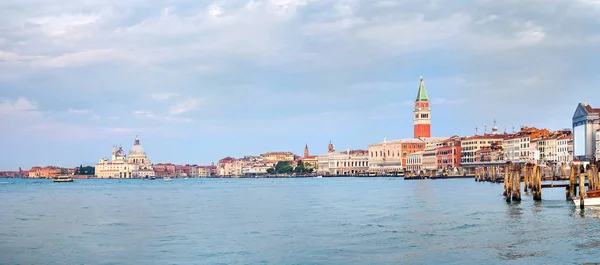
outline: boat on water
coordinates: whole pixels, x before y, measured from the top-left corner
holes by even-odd
[[[57,177],[53,177],[52,180],[54,182],[74,182],[74,178],[71,176],[55,176]]]
[[[322,176],[318,175],[320,176],[316,176],[312,178],[322,178]]]
[[[162,179],[166,182],[171,182],[172,179],[170,177],[166,177]]]
[[[600,190],[588,190],[586,193],[586,197],[584,197],[584,206],[600,206]],[[578,195],[577,197],[573,197],[572,199],[576,206],[580,206],[580,198]]]

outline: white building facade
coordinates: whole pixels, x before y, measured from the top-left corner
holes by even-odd
[[[422,170],[423,160],[423,151],[418,152],[412,153],[407,155],[407,161],[406,165],[407,171],[411,172],[418,173]]]
[[[327,175],[363,175],[368,173],[369,167],[369,162],[367,154],[367,151],[361,150],[349,150],[346,152],[331,152],[317,157],[318,165],[317,173]]]
[[[596,133],[596,160],[599,161],[600,161],[600,129],[598,129]]]
[[[560,136],[557,140],[557,162],[560,164],[564,163],[566,164],[570,164],[573,160],[573,149],[572,151],[573,145],[573,140],[572,135],[562,135],[564,136]]]

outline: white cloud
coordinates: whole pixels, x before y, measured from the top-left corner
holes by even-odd
[[[463,103],[467,101],[467,99],[450,99],[438,97],[434,97],[431,101],[431,104],[439,105],[440,104],[454,104]]]
[[[150,96],[155,100],[161,101],[165,101],[170,99],[178,95],[178,93],[158,93],[156,94],[151,94]]]
[[[42,67],[50,68],[54,68],[73,67],[96,63],[105,62],[109,62],[118,59],[126,59],[130,57],[116,50],[98,49],[100,50],[91,50],[79,52],[64,54],[52,57],[41,57],[37,60],[34,61],[34,65]]]
[[[429,20],[422,14],[415,14],[403,17],[385,17],[374,20],[371,24],[360,29],[357,34],[359,38],[368,40],[376,44],[380,47],[384,47],[389,52],[394,52],[399,53],[430,49],[435,46],[448,45],[460,41],[458,38],[470,21],[469,15],[458,13],[446,18],[442,18],[435,20]]]
[[[0,101],[0,114],[4,115],[8,115],[32,111],[37,111],[38,107],[37,103],[35,101],[31,101],[24,97],[20,97],[14,101],[8,100],[4,100]]]
[[[70,113],[76,114],[80,114],[89,113],[89,110],[85,109],[77,109],[69,108],[68,111]]]
[[[524,26],[523,30],[516,33],[515,36],[520,43],[524,45],[533,45],[543,41],[546,36],[546,35],[543,28],[539,26],[536,25],[530,21],[527,21]]]
[[[41,31],[48,35],[52,37],[60,37],[65,36],[72,32],[93,24],[100,19],[100,15],[96,13],[90,14],[63,14],[56,16],[49,16],[30,19],[28,22],[36,25],[40,27]]]
[[[383,0],[381,1],[377,1],[374,5],[375,7],[384,8],[394,7],[399,5],[398,1],[390,0]]]
[[[193,119],[188,118],[178,117],[170,115],[162,115],[156,114],[151,111],[141,110],[137,110],[132,112],[135,116],[139,117],[156,121],[162,121],[180,123],[190,123],[194,121]]]
[[[176,115],[188,112],[194,110],[199,106],[200,102],[200,100],[196,98],[188,98],[190,99],[183,100],[174,104],[170,109],[169,113],[172,114]]]

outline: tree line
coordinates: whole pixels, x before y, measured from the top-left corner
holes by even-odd
[[[95,167],[91,166],[85,166],[80,165],[80,167],[76,168],[75,173],[73,174],[78,175],[95,175]]]
[[[280,174],[301,173],[311,173],[313,172],[313,168],[306,168],[311,166],[311,165],[307,163],[305,167],[304,161],[299,160],[297,166],[295,167],[292,166],[289,161],[278,161],[274,168],[271,168],[267,169],[267,173],[270,174]]]

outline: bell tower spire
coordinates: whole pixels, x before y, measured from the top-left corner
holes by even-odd
[[[430,116],[431,112],[428,95],[425,86],[423,76],[421,76],[417,95],[415,103],[414,116],[414,138],[431,138],[431,118]]]
[[[304,150],[304,156],[305,158],[309,156],[309,150],[306,142]]]

